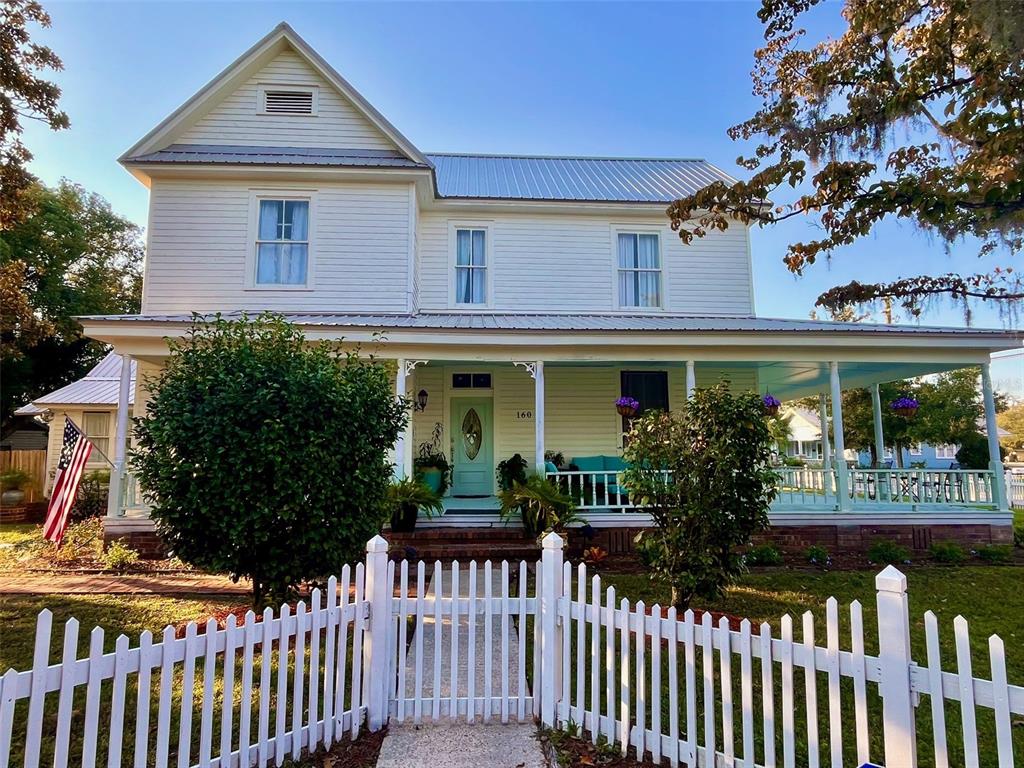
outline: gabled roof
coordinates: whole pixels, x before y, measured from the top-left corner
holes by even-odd
[[[23,406],[14,412],[18,415],[36,415],[56,405],[117,405],[122,359],[120,355],[110,352],[82,378],[63,387],[33,400],[30,404]],[[129,402],[134,403],[134,385],[137,367],[136,362],[131,360],[131,384],[129,392]]]
[[[427,154],[428,159],[434,164],[439,198],[603,202],[668,203],[682,196],[694,193],[715,181],[733,184],[736,180],[706,161],[698,159],[616,158],[450,154]]]
[[[245,146],[196,144],[173,144],[161,150],[128,158],[128,162],[141,163],[235,164],[380,168],[398,168],[429,169],[429,166],[410,159],[396,151],[365,149]]]
[[[204,110],[217,103],[253,73],[270,58],[285,47],[290,47],[345,97],[376,127],[413,161],[425,165],[429,164],[422,153],[286,23],[282,22],[249,49],[120,157],[121,162],[126,163],[138,156],[149,154],[159,149],[180,129],[188,125],[203,114]]]

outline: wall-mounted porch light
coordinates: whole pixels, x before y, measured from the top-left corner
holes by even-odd
[[[421,412],[425,410],[428,402],[428,394],[425,389],[421,389],[417,394],[415,403],[414,404],[414,411]]]

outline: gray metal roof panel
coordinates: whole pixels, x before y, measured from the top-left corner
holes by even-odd
[[[442,198],[599,202],[668,203],[683,195],[693,193],[715,181],[731,184],[736,180],[705,160],[690,159],[563,157],[462,154],[427,154],[435,169],[438,196]]]
[[[82,378],[54,391],[33,400],[31,405],[38,406],[61,404],[117,405],[122,356],[112,352],[107,355]],[[134,384],[137,367],[136,360],[131,362],[131,380],[133,384],[130,389],[129,396],[130,402],[134,402]]]
[[[428,169],[426,165],[413,161],[399,152],[390,150],[247,146],[235,145],[173,144],[165,148],[148,154],[127,158],[125,162],[144,163],[177,163],[321,166]]]
[[[561,332],[707,332],[738,333],[803,332],[864,334],[963,335],[1004,336],[1008,339],[1021,339],[1020,333],[993,329],[874,324],[732,316],[702,316],[671,314],[583,314],[523,313],[423,312],[415,314],[294,312],[283,314],[289,321],[298,325],[396,329],[463,329]],[[170,323],[190,323],[192,314],[176,314],[112,315],[87,316],[79,319],[95,321]],[[227,318],[239,317],[243,312],[235,310],[220,313]]]

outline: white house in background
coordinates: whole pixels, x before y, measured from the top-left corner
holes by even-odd
[[[138,363],[142,374],[165,365],[168,337],[181,337],[193,311],[231,313],[265,309],[282,312],[310,338],[369,344],[383,331],[377,354],[397,360],[397,391],[427,398],[394,451],[397,473],[411,473],[414,450],[440,422],[455,470],[446,512],[434,525],[496,525],[495,463],[518,452],[571,491],[593,526],[640,526],[650,521],[617,483],[624,425],[613,404],[621,394],[634,395],[644,408],[673,408],[697,388],[721,381],[788,400],[815,394],[833,402],[832,419],[841,425],[840,390],[975,365],[983,367],[987,408],[992,411],[989,354],[1021,345],[1017,335],[995,330],[887,326],[760,318],[755,315],[749,232],[740,223],[685,246],[667,224],[665,206],[676,197],[731,177],[704,160],[528,156],[424,153],[388,120],[284,23],[275,28],[119,158],[150,192],[150,221],[141,314],[82,318],[85,332]],[[772,517],[776,526],[922,526],[966,524],[992,538],[1007,538],[1010,521],[997,454],[989,471],[945,475],[923,484],[909,477],[853,476],[842,463],[808,480],[818,493],[790,474]],[[111,531],[145,528],[145,509],[129,502],[107,522]],[[123,413],[113,452],[121,460],[127,421]],[[545,449],[563,453],[567,467],[545,465]],[[140,379],[134,401],[143,408],[148,396]]]
[[[104,469],[111,467],[105,457],[113,457],[112,447],[116,441],[117,410],[123,361],[119,354],[110,352],[82,378],[36,399],[15,411],[16,415],[32,416],[50,423],[47,451],[45,496],[49,494],[60,452],[65,420],[70,419],[85,432],[94,446],[85,471]],[[134,401],[136,362],[130,361],[127,396],[129,414]]]

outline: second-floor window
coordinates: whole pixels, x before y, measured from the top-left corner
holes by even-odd
[[[651,233],[619,233],[617,238],[618,288],[619,306],[623,308],[659,308],[662,304],[662,278],[659,235]]]
[[[257,237],[256,244],[256,273],[255,282],[257,286],[302,286],[307,284],[309,252],[309,200],[295,199],[263,199],[259,200]]]
[[[455,288],[456,304],[465,305],[483,305],[487,303],[487,233],[485,229],[457,228],[456,233],[455,278]]]

